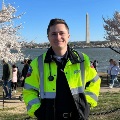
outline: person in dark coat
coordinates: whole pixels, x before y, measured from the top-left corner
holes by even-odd
[[[24,66],[22,70],[22,75],[21,79],[22,83],[21,82],[21,87],[24,87],[25,78],[27,77],[27,73],[28,73],[29,66],[32,60],[28,58],[26,58],[25,57],[24,62],[21,63],[25,65]],[[22,101],[22,97],[23,98],[21,93],[21,96],[19,96],[20,101]]]
[[[22,70],[22,82],[21,87],[25,86],[24,85],[24,81],[26,77],[29,67],[28,60],[30,60],[26,58],[25,60],[24,58],[24,66]]]
[[[96,71],[98,71],[98,67],[97,69],[98,65],[98,61],[96,60],[94,60],[93,65]]]
[[[6,57],[4,58],[3,59],[3,74],[2,78],[3,82],[3,88],[5,92],[5,98],[10,99],[11,99],[11,87],[12,73],[12,68],[10,64],[8,62],[8,58]]]

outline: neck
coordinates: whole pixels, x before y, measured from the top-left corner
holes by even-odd
[[[65,49],[56,49],[52,48],[55,54],[55,55],[60,56],[64,56],[67,50],[67,46]]]

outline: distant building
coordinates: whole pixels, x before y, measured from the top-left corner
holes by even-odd
[[[90,43],[90,38],[89,25],[89,16],[87,12],[86,17],[86,43]]]

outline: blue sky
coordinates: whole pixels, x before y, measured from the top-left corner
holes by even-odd
[[[17,11],[16,15],[21,13],[26,12],[26,15],[25,13],[19,21],[19,19],[17,20],[16,18],[16,24],[22,22],[24,28],[20,30],[20,32],[23,38],[28,42],[35,40],[35,42],[40,43],[48,42],[47,36],[46,32],[49,21],[53,18],[61,18],[65,20],[67,22],[70,29],[70,33],[71,37],[70,36],[70,41],[85,41],[86,29],[86,13],[90,14],[89,15],[90,31],[90,41],[105,40],[104,38],[105,32],[103,26],[104,22],[103,21],[102,16],[106,18],[108,18],[106,17],[112,18],[115,11],[119,11],[120,13],[120,0],[4,0],[5,4],[11,3],[16,9],[17,7]],[[0,0],[0,5],[2,1],[3,0]]]

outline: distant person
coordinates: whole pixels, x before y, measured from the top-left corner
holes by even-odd
[[[120,59],[118,62],[120,68]]]
[[[31,69],[30,64],[32,61],[32,59],[29,59],[28,62],[29,66],[28,71],[26,77],[29,77],[31,74]]]
[[[94,68],[93,63],[94,62],[90,61],[90,65],[93,69]]]
[[[25,78],[27,77],[28,69],[29,71],[29,66],[32,60],[28,58],[26,58],[25,57],[24,62],[21,63],[25,65],[24,66],[22,70],[22,74],[21,79],[22,82],[21,87],[24,87]],[[22,93],[20,97],[19,95],[19,98],[22,102],[22,97],[23,99],[22,95]]]
[[[29,66],[28,62],[29,58],[25,58],[23,63],[21,63],[25,65],[24,66],[22,70],[22,76],[21,74],[22,82],[21,87],[24,87],[24,81],[26,77],[29,67]]]
[[[109,60],[110,66],[113,66],[114,60],[115,59],[111,59]]]
[[[110,76],[110,80],[109,87],[112,88],[113,88],[115,80],[118,84],[119,86],[119,80],[118,82],[117,77],[120,72],[120,67],[118,66],[116,61],[110,60],[110,65],[108,69],[108,73]]]
[[[96,71],[98,71],[98,62],[99,61],[95,60],[93,61],[93,65]]]
[[[97,106],[97,102],[99,94],[100,88],[100,84],[101,80],[98,75],[94,68],[91,68],[90,63],[89,57],[85,54],[81,52],[78,53],[78,52],[71,48],[68,44],[68,43],[70,36],[69,32],[69,28],[67,24],[63,19],[55,18],[56,19],[51,19],[47,30],[47,36],[49,40],[51,47],[44,53],[38,57],[37,57],[31,62],[29,70],[29,75],[30,76],[26,77],[23,91],[23,98],[26,105],[29,116],[36,116],[38,120],[88,120],[88,118],[90,111],[90,107],[94,107]]]
[[[32,61],[32,59],[28,59],[28,62],[27,62],[30,66],[30,64]]]
[[[3,74],[2,78],[3,82],[3,88],[5,92],[5,98],[7,99],[11,99],[11,87],[12,73],[12,68],[10,64],[8,62],[8,58],[6,57],[4,58],[3,59]]]
[[[110,63],[108,68],[107,69],[107,73],[111,73],[110,72],[111,67],[115,66],[113,65],[114,59],[110,59],[109,62]]]
[[[17,65],[17,87],[19,82],[20,83],[22,81],[20,80],[22,75],[21,74],[20,70],[19,69]]]
[[[113,66],[114,59],[110,59],[109,61],[109,65],[107,69],[107,78],[109,86],[110,88],[110,71]]]
[[[17,84],[18,74],[17,76],[18,70],[15,64],[13,65],[12,66],[12,85],[11,83],[12,91],[14,91],[16,93]]]

